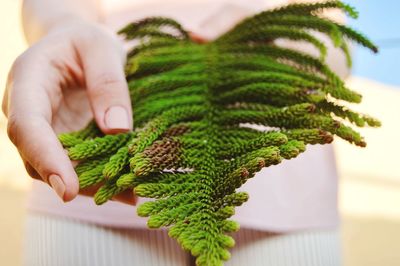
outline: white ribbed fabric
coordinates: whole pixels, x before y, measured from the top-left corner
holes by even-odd
[[[126,229],[104,227],[66,218],[33,213],[29,213],[27,217],[23,258],[24,266],[162,266],[190,266],[194,265],[193,259],[179,247],[175,240],[170,239],[165,230]],[[275,234],[252,230],[242,229],[234,235],[237,244],[232,250],[232,258],[224,265],[229,266],[241,266],[245,265],[258,266],[340,266],[340,244],[338,230],[314,231],[295,233]]]
[[[152,230],[111,228],[96,225],[62,217],[53,216],[38,214],[28,214],[25,229],[25,236],[23,265],[28,266],[148,266],[185,266],[189,265],[190,258],[178,245],[175,240],[169,238],[166,231]]]
[[[235,247],[231,251],[232,257],[224,266],[242,266],[246,265],[257,266],[337,266],[341,265],[341,254],[340,235],[338,229],[304,231],[281,234],[267,233],[269,232],[245,229],[241,229],[234,236],[236,243]]]

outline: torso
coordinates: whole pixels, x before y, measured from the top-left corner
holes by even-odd
[[[244,227],[270,231],[285,231],[329,227],[334,227],[338,224],[337,203],[337,177],[333,150],[330,145],[308,147],[307,151],[295,159],[263,170],[245,184],[240,190],[249,192],[250,200],[238,209],[234,218]],[[284,4],[288,1],[267,1],[259,0],[252,1],[230,0],[187,0],[183,1],[173,0],[103,0],[103,7],[104,21],[112,30],[116,30],[123,26],[127,23],[144,17],[158,15],[171,17],[179,21],[186,28],[206,38],[212,39],[228,29],[234,24],[247,16],[262,10]],[[67,204],[63,204],[45,184],[35,182],[33,187],[28,205],[30,210],[69,217],[104,225],[122,227],[135,227],[144,228],[146,220],[137,216],[135,207],[125,205],[115,202],[109,202],[102,206],[96,206],[91,198],[81,196]]]

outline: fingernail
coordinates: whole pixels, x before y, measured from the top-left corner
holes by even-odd
[[[120,106],[113,106],[108,109],[105,114],[104,121],[106,126],[110,129],[126,130],[130,130],[130,128],[128,116],[126,109]]]
[[[61,178],[57,175],[53,174],[49,176],[49,179],[48,179],[51,186],[55,191],[60,198],[64,201],[65,185]]]

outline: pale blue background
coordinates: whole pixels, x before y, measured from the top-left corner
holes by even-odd
[[[376,55],[365,49],[361,48],[357,48],[354,52],[353,74],[360,76],[366,77],[388,84],[400,86],[400,0],[347,0],[346,2],[357,8],[360,14],[359,18],[356,20],[349,19],[348,24],[362,31],[376,43],[380,49],[379,53]]]

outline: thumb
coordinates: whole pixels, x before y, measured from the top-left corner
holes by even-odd
[[[124,70],[125,56],[121,47],[117,46],[115,40],[103,37],[99,40],[93,39],[89,45],[83,46],[79,52],[82,61],[89,101],[97,124],[102,131],[106,134],[113,134],[125,132],[131,130],[133,125],[131,105],[127,83],[125,79]]]

